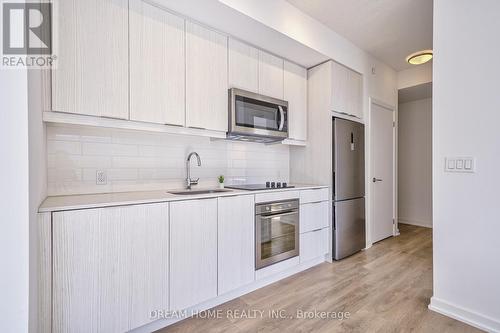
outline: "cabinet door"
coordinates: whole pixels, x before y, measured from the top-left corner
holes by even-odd
[[[363,107],[362,103],[363,99],[363,88],[362,75],[356,72],[349,70],[348,76],[349,80],[349,84],[348,85],[349,89],[348,104],[348,113],[361,119],[363,118]]]
[[[227,49],[227,37],[216,32],[205,28],[190,22],[186,22],[186,126],[191,127],[222,131],[227,131],[228,123],[228,106]]]
[[[301,140],[305,141],[307,137],[307,71],[306,69],[284,60],[284,100],[288,101],[289,105],[288,111],[289,129],[289,138],[297,140]]]
[[[154,309],[168,309],[168,204],[152,204],[146,205],[58,212],[53,214],[53,332],[123,332],[150,322],[149,314]]]
[[[329,202],[327,201],[313,203],[301,204],[300,209],[300,233],[308,232],[311,231],[326,227],[328,227],[329,221]]]
[[[220,295],[248,284],[254,281],[255,261],[255,238],[254,223],[255,219],[254,208],[254,195],[246,196],[225,197],[218,198],[218,294]]]
[[[259,60],[259,53],[258,49],[237,40],[229,38],[229,88],[237,88],[258,93]]]
[[[345,67],[332,61],[332,110],[337,112],[342,113],[348,114],[348,102],[350,85],[349,82],[349,70]]]
[[[213,298],[217,296],[217,199],[205,199],[174,202],[170,204],[171,251],[170,256],[170,302],[172,310],[181,310]]]
[[[279,99],[283,99],[283,78],[284,74],[283,67],[283,59],[270,54],[263,51],[259,51],[259,92],[260,94],[272,97]]]
[[[301,234],[300,237],[300,263],[305,262],[314,259],[322,257],[329,252],[328,249],[328,236],[330,228],[325,228]]]
[[[184,43],[185,35],[183,19],[161,9],[142,0],[130,0],[130,119],[161,124],[184,125],[185,119],[185,62]]]
[[[65,0],[54,2],[58,16],[58,35],[53,37],[58,43],[56,68],[52,70],[52,110],[64,112],[115,118],[128,119],[129,112],[128,101],[128,0]]]

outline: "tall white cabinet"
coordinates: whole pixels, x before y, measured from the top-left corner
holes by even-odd
[[[57,35],[52,36],[57,44],[57,65],[52,71],[52,110],[63,112],[113,118],[128,119],[129,114],[128,103],[128,0],[83,0],[53,1],[58,18]]]
[[[168,12],[143,0],[130,0],[130,24],[129,28],[130,40],[130,119],[140,121],[163,124],[178,125],[183,126],[185,122],[185,59],[184,44],[185,40],[184,19]]]
[[[168,203],[58,212],[53,213],[53,315],[52,332],[123,332],[150,322],[149,314],[152,310],[167,309],[169,305],[168,284],[168,256],[169,250]]]
[[[306,141],[307,137],[307,70],[304,68],[295,64],[284,60],[284,100],[288,101],[289,105],[288,109],[289,131],[289,139]]]
[[[178,310],[192,306],[217,296],[217,199],[192,200],[175,202],[170,203],[170,254],[170,303],[171,309]]]
[[[191,22],[186,22],[186,126],[191,127],[222,131],[227,131],[228,123],[228,113],[227,109],[228,101],[227,37],[222,35],[215,31],[206,28]]]
[[[255,216],[254,209],[255,201],[253,195],[240,195],[242,196],[224,197],[218,198],[218,291],[219,295],[223,294],[248,284],[254,281],[255,261],[255,243],[254,220]]]

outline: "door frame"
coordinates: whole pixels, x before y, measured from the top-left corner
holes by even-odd
[[[371,145],[372,143],[372,108],[374,104],[393,111],[393,171],[393,213],[392,213],[394,222],[393,227],[393,236],[398,236],[399,234],[397,213],[398,209],[397,205],[398,189],[398,165],[397,161],[398,157],[398,106],[392,105],[374,97],[369,97],[369,103],[368,124],[369,122],[368,132],[366,136],[367,158],[365,162],[365,167],[369,171],[366,176],[366,183],[369,184],[368,189],[367,211],[369,212],[366,225],[367,235],[367,249],[373,245],[371,233],[374,219],[373,216],[373,184],[372,180],[373,176],[373,162]]]

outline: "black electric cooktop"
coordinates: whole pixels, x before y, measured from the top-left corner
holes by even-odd
[[[255,191],[260,190],[270,190],[277,189],[290,188],[294,188],[294,186],[291,186],[286,183],[279,183],[269,182],[265,184],[253,184],[231,185],[226,185],[225,187],[227,188],[243,190]]]

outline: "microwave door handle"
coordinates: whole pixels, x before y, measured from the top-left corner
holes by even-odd
[[[279,104],[278,108],[280,112],[280,120],[279,131],[282,131],[283,129],[285,117],[283,108]]]

